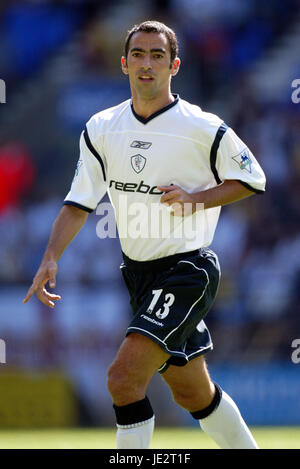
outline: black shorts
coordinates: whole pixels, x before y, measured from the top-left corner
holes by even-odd
[[[216,254],[206,247],[195,251],[177,254],[155,260],[142,262],[131,260],[123,253],[124,262],[120,267],[130,295],[130,303],[133,310],[134,316],[126,332],[126,336],[133,332],[139,333],[148,337],[159,345],[171,356],[167,361],[158,371],[163,372],[170,365],[184,366],[192,359],[207,352],[213,348],[210,334],[203,320],[213,303],[217,293],[220,277],[220,268]]]

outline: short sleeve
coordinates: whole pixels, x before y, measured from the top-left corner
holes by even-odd
[[[92,212],[104,196],[107,190],[104,166],[103,161],[101,157],[92,144],[86,129],[85,128],[80,137],[80,153],[71,187],[64,201],[64,205],[72,205],[87,211],[88,212]]]
[[[263,193],[265,190],[266,180],[264,172],[256,159],[250,150],[231,128],[229,127],[221,138],[216,160],[216,167],[217,173],[221,181],[228,180],[237,180],[250,190],[257,193]]]

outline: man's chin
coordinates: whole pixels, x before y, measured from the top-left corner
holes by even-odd
[[[152,86],[150,89],[150,86],[146,87],[141,86],[143,87],[137,87],[137,92],[140,97],[144,99],[151,99],[155,98],[157,94],[156,90]]]

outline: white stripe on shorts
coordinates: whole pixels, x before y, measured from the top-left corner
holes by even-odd
[[[164,338],[164,342],[181,326],[188,317],[190,314],[195,305],[201,300],[205,293],[210,281],[209,282],[209,277],[207,272],[205,269],[197,267],[195,264],[190,261],[183,260],[178,262],[179,263],[187,263],[191,264],[198,270],[203,270],[205,273],[207,278],[207,282],[203,291],[201,295],[193,304],[189,310],[185,317],[179,325],[175,328]]]

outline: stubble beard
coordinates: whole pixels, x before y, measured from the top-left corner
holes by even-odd
[[[142,86],[144,85],[141,83],[137,83],[135,90],[136,93],[139,98],[147,100],[151,100],[158,96],[157,90],[155,85],[153,83],[151,86],[147,85]]]

